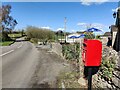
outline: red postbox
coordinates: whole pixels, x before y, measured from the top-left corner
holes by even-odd
[[[82,58],[85,66],[100,66],[101,62],[102,52],[102,44],[99,40],[85,39],[84,38],[83,47]]]

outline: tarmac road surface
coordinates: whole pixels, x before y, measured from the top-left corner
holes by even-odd
[[[12,45],[11,46],[1,47],[2,49],[2,54],[0,54],[0,58],[2,58],[2,88],[28,88],[28,85],[31,79],[32,75],[33,75],[36,68],[37,63],[38,59],[39,55],[38,57],[38,52],[34,45],[27,41],[19,41],[21,42],[16,42]]]

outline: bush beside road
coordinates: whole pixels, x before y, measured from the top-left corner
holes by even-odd
[[[27,35],[27,39],[31,41],[31,42],[38,43],[40,41],[41,42],[50,41],[51,40],[52,41],[53,40],[55,35],[54,36],[54,32],[48,29],[38,28],[39,27],[28,26],[27,29],[26,33]]]

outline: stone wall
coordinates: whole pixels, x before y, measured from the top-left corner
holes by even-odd
[[[52,51],[61,56],[62,58],[62,45],[59,43],[52,43]]]
[[[120,53],[118,53],[114,50],[112,48],[104,47],[103,48],[103,56],[102,54],[103,58],[106,57],[109,59],[107,60],[113,60],[114,58],[115,64],[115,69],[114,67],[112,78],[110,80],[106,80],[106,79],[102,77],[102,71],[99,70],[99,72],[97,74],[93,75],[93,87],[96,88],[105,88],[109,89],[107,88],[114,90],[112,89],[119,90],[120,90]],[[63,57],[62,54],[62,45],[58,43],[52,43],[52,51],[59,55]],[[83,73],[83,70],[82,71]]]
[[[107,88],[111,89],[120,90],[120,53],[118,53],[114,50],[111,48],[103,48],[103,57],[104,55],[109,57],[106,57],[110,60],[113,60],[110,58],[115,58],[115,64],[116,62],[115,67],[115,69],[114,67],[112,78],[109,80],[104,79],[101,74],[103,73],[100,71],[95,75],[93,77],[93,86],[96,88]]]
[[[108,37],[102,37],[101,41],[104,46],[106,46],[108,41]]]

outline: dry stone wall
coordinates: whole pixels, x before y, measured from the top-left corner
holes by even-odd
[[[62,58],[62,45],[59,43],[52,43],[52,47],[51,45],[52,49],[52,51],[61,56]]]
[[[93,86],[96,88],[105,88],[113,90],[113,89],[116,90],[120,90],[120,51],[119,53],[114,50],[111,48],[105,47],[107,48],[103,48],[103,55],[101,56],[103,56],[102,60],[108,59],[107,60],[109,63],[112,59],[112,62],[116,63],[115,64],[115,66],[112,71],[112,75],[111,73],[112,77],[109,79],[107,79],[103,77],[103,70],[99,70],[99,72],[95,75],[93,77]],[[102,62],[104,62],[103,60]],[[110,73],[109,71],[108,73]]]

